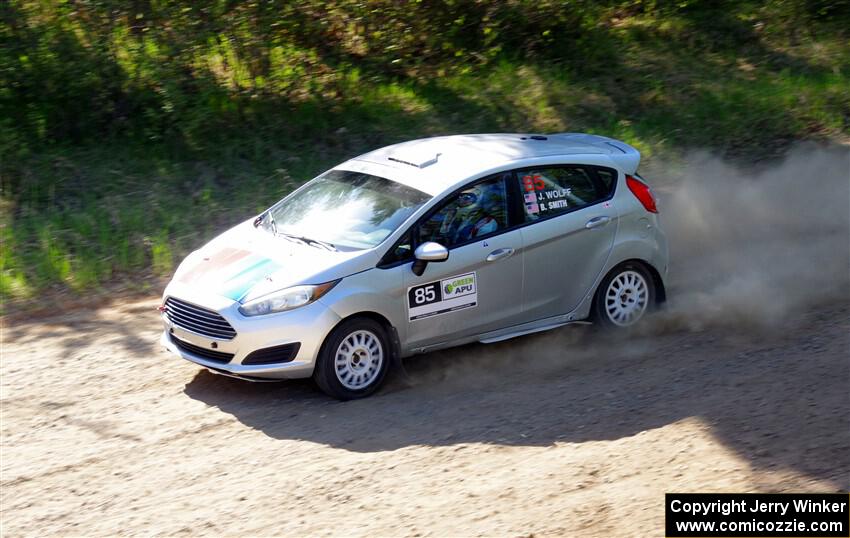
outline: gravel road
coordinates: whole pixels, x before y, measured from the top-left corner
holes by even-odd
[[[310,383],[252,384],[214,375],[158,350],[155,299],[11,325],[5,328],[2,367],[2,519],[4,536],[85,535],[164,535],[511,536],[650,536],[663,531],[663,493],[673,491],[846,491],[850,486],[850,390],[850,307],[839,303],[805,312],[779,331],[719,328],[692,330],[661,328],[630,338],[613,338],[579,326],[493,345],[472,345],[408,361],[409,380],[396,375],[385,390],[366,400],[338,404],[317,392]]]

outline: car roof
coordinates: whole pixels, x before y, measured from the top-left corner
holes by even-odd
[[[597,135],[577,133],[537,134],[475,134],[444,136],[420,139],[384,147],[357,157],[336,168],[364,172],[389,178],[435,196],[471,177],[506,166],[519,167],[526,161],[558,156],[571,157],[571,161],[576,162],[575,156],[601,157],[626,173],[635,173],[640,160],[640,154],[636,149],[621,141]]]

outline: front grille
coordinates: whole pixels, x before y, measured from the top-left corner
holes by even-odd
[[[242,365],[259,364],[268,364],[290,362],[295,358],[300,347],[300,343],[292,343],[283,345],[260,349],[252,352],[246,358],[242,360]]]
[[[211,350],[194,345],[179,339],[171,335],[172,342],[180,349],[184,351],[201,357],[214,362],[223,363],[221,364],[228,363],[233,359],[234,354]]]
[[[165,301],[167,318],[175,325],[200,335],[223,340],[229,340],[235,337],[236,333],[232,326],[217,312],[171,297]]]

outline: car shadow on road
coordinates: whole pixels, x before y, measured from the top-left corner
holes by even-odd
[[[272,438],[306,440],[350,451],[389,451],[413,445],[441,446],[468,443],[533,446],[621,439],[692,417],[701,420],[718,440],[758,469],[790,469],[847,491],[850,480],[850,394],[847,390],[848,355],[847,308],[841,306],[837,312],[827,312],[810,324],[818,331],[801,328],[783,334],[719,330],[686,333],[678,332],[627,339],[604,336],[584,328],[571,328],[494,345],[470,345],[406,361],[408,377],[395,376],[384,390],[365,400],[338,403],[320,394],[309,381],[268,384],[250,384],[202,371],[185,387],[185,394],[232,415],[248,427],[260,430]],[[671,445],[671,453],[681,449]]]

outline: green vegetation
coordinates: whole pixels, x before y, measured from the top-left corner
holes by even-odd
[[[10,0],[0,10],[0,298],[23,300],[47,289],[88,291],[115,281],[136,287],[171,272],[181,257],[224,228],[257,212],[327,166],[369,149],[405,139],[446,133],[500,131],[585,131],[615,136],[635,145],[648,156],[675,155],[689,148],[708,148],[729,156],[766,156],[795,140],[845,137],[850,131],[850,0],[777,0],[760,2],[726,0],[490,1],[305,0],[301,2],[136,0],[38,1]]]

